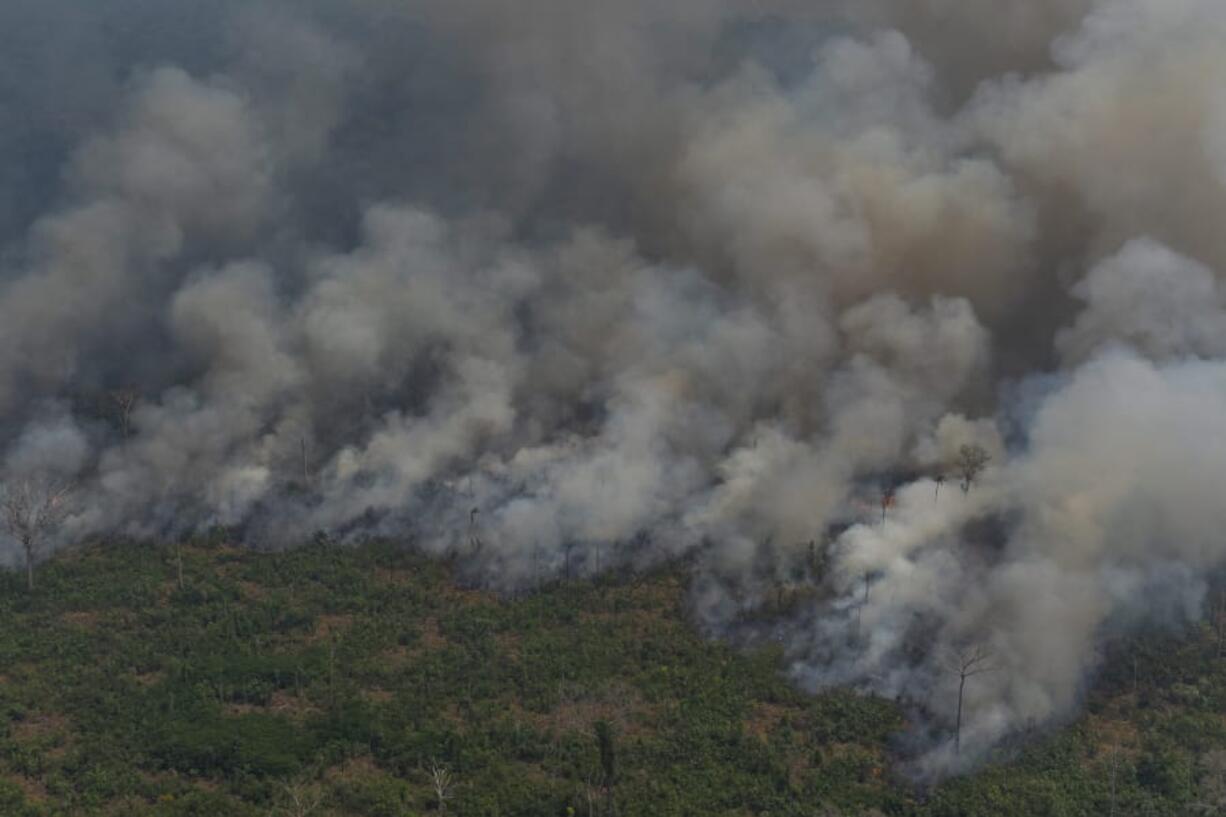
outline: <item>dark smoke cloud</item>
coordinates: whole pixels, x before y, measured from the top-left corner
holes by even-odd
[[[254,547],[290,546],[316,534],[405,536],[430,553],[456,555],[470,579],[512,593],[554,578],[689,557],[694,566],[694,615],[715,632],[728,632],[782,587],[816,585],[793,620],[782,626],[798,683],[852,685],[919,703],[942,735],[954,680],[944,666],[967,643],[991,647],[998,670],[972,684],[961,758],[939,737],[925,740],[913,766],[923,776],[955,771],[1019,728],[1069,714],[1107,631],[1197,616],[1210,570],[1220,566],[1226,401],[1226,240],[1217,220],[1226,205],[1226,11],[1213,0],[758,2],[590,3],[570,0],[256,3],[7,2],[0,10],[0,440],[6,477],[49,472],[79,485],[63,543],[104,535],[177,536],[224,524]],[[991,467],[972,491],[933,482],[969,443],[992,454]],[[124,389],[139,397],[125,424],[107,395]]]

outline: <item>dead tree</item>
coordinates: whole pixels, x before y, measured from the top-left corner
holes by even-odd
[[[304,436],[300,438],[300,452],[303,490],[310,491],[312,483],[309,464],[307,438]]]
[[[869,603],[872,575],[871,571],[866,571],[864,575],[864,589],[862,601],[857,607],[856,616],[855,637],[858,642],[861,636],[862,618],[863,610]]]
[[[140,397],[139,393],[132,389],[125,388],[111,391],[109,395],[112,402],[114,404],[122,435],[126,440],[131,434],[131,417]]]
[[[586,800],[588,817],[596,817],[597,811],[601,796],[601,791],[598,781],[598,775],[594,774],[590,774],[585,781],[584,795]]]
[[[594,725],[601,765],[602,785],[605,795],[605,814],[611,817],[616,814],[614,796],[614,787],[617,781],[616,772],[616,753],[613,728],[607,720],[599,720]]]
[[[309,817],[317,811],[323,802],[323,795],[318,789],[312,786],[304,779],[300,779],[284,784],[284,796],[285,804],[282,810],[287,817]]]
[[[478,519],[480,512],[480,508],[474,507],[470,510],[469,519],[469,525],[468,536],[470,549],[473,554],[479,553],[483,546],[480,536],[480,532],[478,524]]]
[[[1118,764],[1118,743],[1113,743],[1110,756],[1109,795],[1109,801],[1110,809],[1108,817],[1116,817],[1117,780]]]
[[[1215,611],[1214,620],[1214,624],[1216,631],[1217,645],[1216,654],[1219,659],[1223,657],[1224,652],[1226,652],[1226,591],[1222,591],[1219,595],[1219,599]]]
[[[1226,751],[1214,750],[1201,757],[1200,762],[1201,780],[1197,806],[1206,814],[1222,814],[1226,809]]]
[[[434,790],[437,803],[437,810],[439,814],[445,814],[447,801],[451,799],[454,782],[452,772],[444,765],[432,760],[430,767],[431,784]]]
[[[28,590],[34,591],[34,566],[47,540],[55,533],[67,514],[69,497],[71,490],[70,484],[43,477],[27,477],[6,483],[3,496],[3,524],[7,533],[21,545],[25,556]]]
[[[955,731],[955,753],[960,755],[960,735],[962,722],[964,695],[967,679],[982,674],[994,671],[998,668],[991,664],[992,653],[990,649],[981,644],[976,644],[960,651],[949,663],[949,668],[959,676],[959,685],[957,703]]]
[[[962,445],[954,465],[961,480],[961,487],[964,494],[969,492],[971,488],[985,469],[991,458],[987,451],[981,446],[977,444]]]
[[[564,561],[564,576],[567,581],[571,580],[572,560],[572,555],[578,544],[573,541],[568,541],[563,545]]]

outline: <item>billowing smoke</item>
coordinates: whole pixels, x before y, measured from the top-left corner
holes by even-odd
[[[222,525],[252,547],[292,547],[321,531],[340,541],[383,534],[456,559],[468,580],[515,593],[555,578],[643,568],[683,556],[692,566],[694,616],[717,634],[763,627],[784,640],[799,684],[849,684],[915,705],[918,773],[955,771],[1019,730],[1069,715],[1093,672],[1105,634],[1199,616],[1210,573],[1226,560],[1226,291],[1226,48],[1226,7],[1217,0],[947,0],[622,2],[439,0],[280,3],[18,0],[0,13],[0,455],[7,480],[44,474],[76,484],[62,544],[108,535],[176,537]],[[949,739],[958,655],[991,654],[968,687],[960,756]],[[968,447],[991,457],[984,473],[961,484],[955,462]]]

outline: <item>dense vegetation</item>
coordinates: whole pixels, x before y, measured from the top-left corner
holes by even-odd
[[[286,553],[263,554],[227,547],[219,539],[182,546],[182,587],[176,548],[134,544],[99,544],[43,565],[32,596],[18,574],[0,578],[0,814],[13,817],[57,815],[428,815],[710,815],[1174,815],[1215,812],[1226,800],[1226,674],[1216,631],[1207,625],[1188,634],[1122,642],[1107,661],[1081,719],[1058,732],[1033,737],[977,774],[924,791],[897,777],[893,738],[905,717],[892,703],[841,692],[807,697],[783,677],[776,648],[743,651],[699,637],[685,618],[685,586],[679,572],[559,584],[515,600],[457,588],[447,567],[380,542],[349,550],[322,542]]]

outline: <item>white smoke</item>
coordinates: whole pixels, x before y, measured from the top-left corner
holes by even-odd
[[[910,701],[928,713],[914,768],[929,776],[961,768],[1019,729],[1068,715],[1095,666],[1096,646],[1106,630],[1191,619],[1226,551],[1218,539],[1226,393],[1226,244],[1217,217],[1226,207],[1226,11],[1212,0],[790,2],[482,2],[228,4],[181,18],[184,3],[133,3],[152,31],[112,43],[100,34],[52,74],[31,75],[0,155],[0,219],[0,441],[9,478],[43,470],[77,481],[66,536],[179,536],[220,524],[253,546],[291,546],[315,534],[401,536],[430,553],[455,555],[471,580],[515,592],[555,579],[692,557],[695,618],[718,633],[734,629],[789,587],[803,600],[777,627],[803,685],[850,684]],[[972,644],[991,649],[994,670],[971,683],[961,757],[948,739],[949,657]],[[0,11],[0,38],[36,28],[80,38],[73,0]],[[989,469],[964,491],[952,465],[966,445],[990,454]],[[46,116],[37,99],[65,99],[67,119]],[[76,88],[87,80],[106,103],[85,102]],[[121,417],[116,391],[139,398]],[[0,49],[16,77],[21,51]]]

